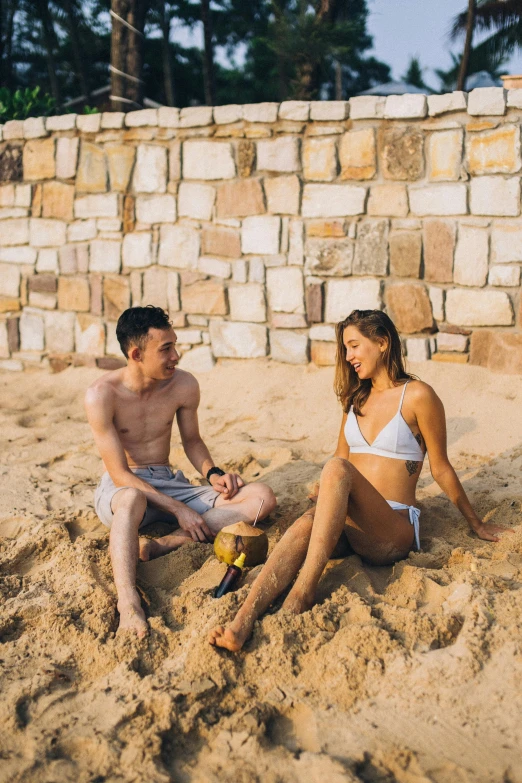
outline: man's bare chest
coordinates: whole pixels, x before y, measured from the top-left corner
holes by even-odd
[[[144,400],[131,397],[123,394],[117,402],[114,417],[114,424],[118,434],[124,445],[138,442],[142,443],[164,437],[170,438],[174,419],[180,403],[176,399],[161,397],[151,397]]]

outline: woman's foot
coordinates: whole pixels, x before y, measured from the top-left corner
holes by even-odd
[[[209,635],[208,640],[211,645],[224,648],[234,652],[240,650],[250,635],[252,628],[252,624],[248,623],[242,624],[237,622],[237,619],[228,627],[219,626],[212,630]]]
[[[191,535],[181,530],[173,534],[156,539],[150,539],[142,537],[139,538],[139,560],[145,562],[164,555],[174,550],[184,544],[192,541]]]
[[[282,605],[281,609],[295,614],[300,614],[311,609],[314,604],[314,597],[303,593],[294,585]]]
[[[144,612],[141,606],[141,602],[137,593],[136,595],[128,600],[123,599],[119,600],[117,606],[120,618],[118,633],[126,631],[133,633],[140,639],[145,637],[148,632],[148,626]]]

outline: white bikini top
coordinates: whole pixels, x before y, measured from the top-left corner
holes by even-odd
[[[407,461],[423,461],[424,455],[421,448],[401,413],[402,405],[408,381],[405,382],[398,410],[396,414],[377,436],[372,444],[368,443],[362,434],[352,405],[348,414],[345,426],[345,434],[346,440],[352,453],[366,453],[374,455]]]

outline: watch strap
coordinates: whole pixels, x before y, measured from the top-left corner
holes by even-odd
[[[216,475],[221,476],[225,475],[225,471],[224,471],[218,467],[215,466],[210,468],[206,475],[206,479],[210,484],[210,478],[212,475]]]

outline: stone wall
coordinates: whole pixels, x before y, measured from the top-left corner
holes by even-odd
[[[355,308],[386,308],[404,337],[408,358],[482,364],[501,371],[522,372],[522,314],[520,296],[522,237],[520,202],[522,91],[495,88],[436,96],[355,97],[348,102],[308,102],[152,110],[84,116],[71,115],[7,122],[0,131],[0,367],[10,369],[48,361],[55,370],[72,362],[116,366],[121,358],[114,327],[120,312],[131,305],[153,303],[169,309],[177,332],[185,366],[199,371],[211,367],[216,357],[270,357],[284,362],[331,364],[335,353],[333,324]]]

